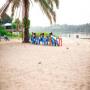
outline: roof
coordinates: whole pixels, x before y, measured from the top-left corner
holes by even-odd
[[[12,24],[10,23],[7,23],[3,24],[3,26],[12,26]]]

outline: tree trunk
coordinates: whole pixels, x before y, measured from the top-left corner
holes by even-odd
[[[28,28],[24,28],[24,43],[29,43],[29,29]]]
[[[28,17],[29,9],[29,5],[28,0],[24,0],[24,19],[25,17],[27,21],[25,22],[28,23]],[[24,26],[24,41],[22,42],[26,43],[29,43],[29,28]]]

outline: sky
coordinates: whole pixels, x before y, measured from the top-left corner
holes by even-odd
[[[90,0],[60,0],[60,5],[58,10],[56,10],[57,20],[56,24],[60,24],[61,25],[63,24],[76,25],[88,23],[90,23]],[[38,4],[33,4],[32,6],[31,4],[29,15],[29,17],[31,21],[31,26],[49,26],[50,24],[49,20],[48,19],[45,15],[44,12],[43,14]],[[5,1],[6,0],[0,0],[0,7],[2,6]],[[19,17],[17,16],[21,13],[19,13],[15,15],[15,17]],[[8,13],[10,13],[10,10],[8,10]],[[19,9],[18,13],[20,11]]]

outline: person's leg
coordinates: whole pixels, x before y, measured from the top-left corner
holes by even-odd
[[[53,38],[52,40],[52,46],[54,46],[55,45],[54,40]]]
[[[31,43],[34,44],[34,40],[32,36],[31,39]]]

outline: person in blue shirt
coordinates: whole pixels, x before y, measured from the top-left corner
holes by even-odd
[[[49,38],[47,35],[44,42],[46,46],[47,44],[48,46]]]
[[[36,34],[32,32],[31,41],[32,44],[35,44],[36,38]]]
[[[38,36],[36,36],[35,43],[36,44],[40,45],[38,44],[40,44],[40,40]]]
[[[44,37],[44,33],[43,32],[40,36],[40,42],[43,46],[44,44],[44,39],[45,41]]]

